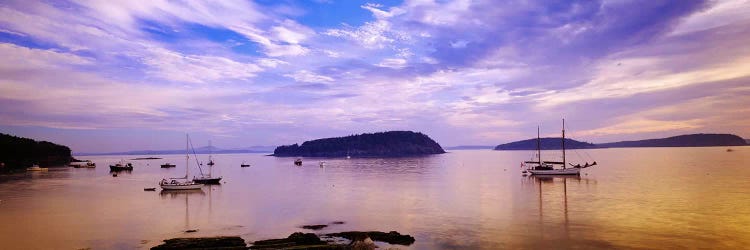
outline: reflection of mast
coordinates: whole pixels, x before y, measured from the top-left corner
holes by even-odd
[[[568,214],[567,195],[567,178],[563,178],[564,183],[563,188],[564,186],[564,222],[566,238],[569,238],[569,229]]]
[[[539,224],[540,232],[540,236],[543,241],[544,235],[544,229],[543,212],[543,208],[542,189],[542,180],[538,178],[534,178],[539,182],[539,220],[540,226]],[[539,161],[541,162],[541,158],[538,159],[540,159]]]
[[[185,228],[186,232],[188,230],[190,230],[189,217],[188,200],[188,194],[185,194],[185,210],[186,208],[185,217],[185,224],[186,222]]]
[[[208,196],[209,200],[209,220],[211,219],[212,213],[212,195],[211,195],[213,187],[209,187],[209,192]]]

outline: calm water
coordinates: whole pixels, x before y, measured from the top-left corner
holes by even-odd
[[[98,163],[96,169],[64,169],[0,177],[0,249],[118,249],[149,248],[168,238],[226,235],[238,235],[249,241],[287,236],[294,231],[312,232],[297,227],[307,224],[325,224],[335,221],[346,221],[344,225],[332,225],[319,233],[355,230],[397,231],[415,236],[417,242],[408,249],[549,248],[747,248],[750,244],[750,147],[735,147],[733,152],[726,152],[726,147],[703,148],[654,148],[579,150],[568,155],[573,160],[594,158],[601,165],[586,169],[580,178],[534,178],[520,176],[519,163],[532,155],[530,151],[457,151],[430,157],[390,159],[307,159],[302,167],[293,166],[291,158],[277,158],[254,154],[216,155],[215,174],[225,177],[222,185],[205,187],[201,191],[169,193],[142,191],[146,187],[158,187],[157,182],[165,177],[184,175],[184,155],[167,155],[161,160],[133,161],[136,170],[114,177],[108,174],[108,165],[128,156],[81,157]],[[161,169],[158,165],[168,161],[177,164],[177,168]],[[248,168],[239,168],[243,161],[253,164]],[[324,169],[317,166],[320,160],[328,162]],[[184,233],[188,229],[198,229],[197,233]],[[542,153],[553,157],[553,151]]]

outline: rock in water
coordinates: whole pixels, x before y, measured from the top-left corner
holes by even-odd
[[[341,237],[350,240],[354,241],[363,240],[369,237],[373,240],[376,241],[386,242],[390,244],[409,245],[413,244],[415,242],[415,238],[409,235],[402,235],[395,231],[391,231],[388,233],[376,231],[360,232],[362,231],[351,231],[347,232],[343,232],[337,233],[327,234],[327,236]]]
[[[164,244],[151,248],[152,250],[173,249],[215,249],[230,250],[249,249],[242,238],[235,236],[232,237],[217,237],[195,238],[177,238],[164,240]]]
[[[295,232],[286,238],[282,239],[275,239],[255,241],[249,249],[287,249],[291,248],[298,249],[305,249],[309,248],[320,249],[331,249],[325,247],[336,247],[327,244],[327,242],[323,241],[316,235],[312,233],[307,233]]]

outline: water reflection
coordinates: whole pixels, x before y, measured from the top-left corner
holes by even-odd
[[[184,232],[195,232],[198,230],[191,226],[190,221],[189,196],[197,197],[195,196],[200,197],[205,196],[205,192],[201,189],[194,189],[190,190],[161,190],[160,195],[163,199],[167,198],[172,199],[179,199],[180,197],[184,197],[184,207],[185,211],[184,224]]]

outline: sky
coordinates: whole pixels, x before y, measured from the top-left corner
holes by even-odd
[[[229,0],[203,1],[119,1],[76,0],[70,1],[0,1],[0,132],[63,144],[78,152],[108,152],[147,149],[177,149],[183,146],[185,133],[189,133],[196,144],[228,148],[299,143],[312,139],[391,130],[411,130],[425,133],[445,147],[459,145],[493,145],[535,137],[539,125],[543,136],[559,136],[563,117],[566,121],[566,136],[591,142],[646,139],[692,133],[732,133],[750,139],[750,0],[705,1],[590,1],[436,1],[428,0],[382,1],[320,0],[315,1]]]

